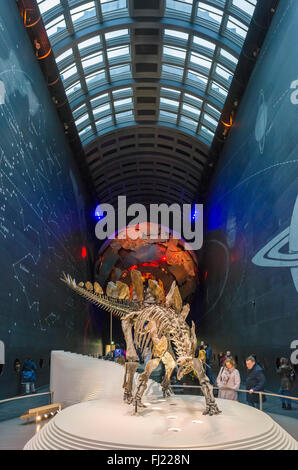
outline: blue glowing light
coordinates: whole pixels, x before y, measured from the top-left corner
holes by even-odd
[[[191,213],[191,217],[192,221],[196,221],[199,217],[199,211],[194,208]]]
[[[102,210],[101,209],[100,205],[98,205],[95,210],[95,217],[99,220],[103,219],[104,218],[104,214]]]

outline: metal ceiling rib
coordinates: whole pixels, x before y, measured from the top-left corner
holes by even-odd
[[[86,158],[101,201],[110,202],[119,189],[133,199],[148,198],[146,178],[151,178],[151,189],[162,201],[169,200],[184,202],[194,200],[202,171],[223,109],[257,0],[41,0],[37,0],[55,54],[56,60],[82,143],[85,148]],[[146,185],[141,188],[140,180]]]

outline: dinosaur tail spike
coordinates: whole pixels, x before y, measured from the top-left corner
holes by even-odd
[[[65,283],[69,288],[73,290],[87,300],[102,308],[107,311],[116,315],[120,317],[124,316],[134,311],[139,310],[139,307],[135,303],[129,302],[125,303],[121,302],[117,299],[111,298],[105,295],[98,294],[92,291],[82,287],[78,286],[75,280],[71,278],[71,276],[63,272],[62,274],[61,281]]]

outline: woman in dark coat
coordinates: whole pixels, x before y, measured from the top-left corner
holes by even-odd
[[[291,391],[293,387],[293,370],[287,358],[280,358],[280,365],[277,371],[278,376],[279,374],[280,380],[280,387],[277,394],[291,396]],[[282,404],[282,408],[290,410],[292,409],[291,400],[286,398],[281,399]]]

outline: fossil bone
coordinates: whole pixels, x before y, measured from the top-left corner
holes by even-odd
[[[189,311],[189,306],[185,305],[182,309],[182,301],[179,290],[174,281],[172,285],[165,304],[155,304],[143,302],[143,294],[140,290],[143,285],[140,271],[134,270],[132,275],[137,301],[115,298],[118,294],[118,287],[110,281],[107,288],[107,296],[100,294],[98,289],[88,289],[88,283],[85,284],[86,288],[77,284],[69,275],[63,274],[62,281],[72,290],[101,308],[118,316],[122,322],[122,328],[126,343],[127,359],[124,381],[124,400],[128,403],[133,403],[136,411],[144,406],[142,400],[151,373],[157,368],[161,361],[165,364],[166,373],[161,385],[164,396],[168,396],[170,392],[170,379],[174,367],[178,365],[177,377],[179,381],[185,374],[193,371],[198,376],[206,402],[205,414],[211,415],[220,413],[213,395],[213,389],[205,373],[202,361],[198,358],[193,358],[197,342],[194,322],[190,328],[185,319]],[[139,352],[143,355],[151,345],[152,358],[147,362],[144,372],[140,375],[134,392],[133,390],[133,378],[138,366],[138,355],[135,348],[142,348]],[[119,292],[125,292],[125,288],[121,287]]]

